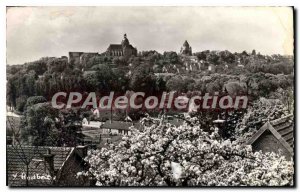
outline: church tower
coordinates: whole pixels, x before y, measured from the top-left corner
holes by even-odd
[[[186,55],[191,56],[192,54],[192,49],[188,42],[187,41],[186,39],[185,41],[182,47],[181,46],[181,51],[179,52],[183,55]]]
[[[124,35],[124,39],[122,40],[121,44],[123,48],[127,47],[131,44],[129,44],[129,40],[127,38],[126,32]]]
[[[115,56],[119,57],[120,56],[125,56],[123,57],[128,58],[133,55],[136,56],[137,54],[137,49],[135,48],[130,44],[128,39],[126,33],[125,33],[121,42],[121,44],[110,44],[105,53],[105,55],[110,56]]]

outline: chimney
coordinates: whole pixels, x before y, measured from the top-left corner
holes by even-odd
[[[54,156],[56,155],[52,154],[51,155],[51,151],[48,147],[46,154],[43,155],[45,164],[45,166],[49,171],[52,178],[54,175]]]
[[[83,157],[83,158],[87,156],[88,145],[84,145],[86,146],[77,146],[76,149],[77,153],[82,157]]]

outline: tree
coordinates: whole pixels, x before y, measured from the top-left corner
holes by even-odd
[[[207,57],[210,51],[209,50],[205,50],[207,51],[198,52],[194,54],[198,57],[199,60],[203,60],[206,61],[207,59]]]
[[[184,81],[182,77],[180,76],[176,76],[172,77],[167,81],[166,86],[167,90],[170,91],[174,91],[185,92],[186,88],[187,88],[185,83],[184,85]]]
[[[33,97],[29,97],[26,102],[26,108],[36,104],[41,103],[47,102],[46,98],[42,96],[31,96]]]
[[[32,145],[39,146],[58,146],[58,142],[60,138],[59,136],[58,111],[57,109],[52,108],[51,104],[47,103],[38,103],[28,108],[24,115],[22,122],[22,126],[24,129],[22,132],[22,138]]]
[[[126,66],[127,64],[126,58],[121,56],[122,57],[116,57],[113,59],[113,63],[117,65],[118,66]]]
[[[27,69],[27,71],[32,71],[30,70],[36,71],[34,72],[38,75],[42,75],[45,72],[47,71],[47,62],[46,62],[47,60],[42,58],[42,59],[32,62],[25,64]]]
[[[164,81],[162,77],[158,77],[157,79],[156,77],[156,88],[155,86],[156,91],[160,93],[166,90],[166,82]]]
[[[169,51],[171,52],[165,52],[163,53],[164,61],[168,63],[175,64],[176,64],[180,61],[179,60],[177,53],[173,51]]]
[[[234,142],[220,139],[217,128],[210,134],[204,131],[197,124],[197,119],[191,119],[188,124],[177,127],[151,119],[145,119],[152,122],[150,126],[144,126],[143,131],[132,128],[130,136],[124,136],[118,145],[110,144],[103,148],[90,151],[86,159],[90,165],[89,172],[85,172],[80,175],[92,175],[97,181],[96,185],[103,186],[217,186],[241,186],[248,185],[263,186],[268,185],[272,186],[293,185],[293,162],[287,161],[278,154],[263,154],[260,152],[253,153],[250,146],[243,147]]]
[[[60,111],[52,107],[50,103],[38,103],[31,105],[29,104],[27,109],[22,120],[21,125],[25,129],[22,129],[21,136],[23,140],[27,142],[27,144],[31,144],[35,146],[76,146],[77,141],[76,139],[76,135],[80,128],[82,118],[79,111],[75,109],[65,109]],[[43,98],[37,99],[36,98],[30,99],[30,97],[28,103],[31,103],[30,100],[41,101]]]
[[[16,110],[20,112],[24,112],[26,104],[27,98],[28,97],[24,95],[19,97],[16,99]]]
[[[10,106],[11,109],[16,106],[16,102],[17,96],[16,86],[14,82],[10,79],[7,82],[7,87],[6,85],[7,92],[6,97],[7,101],[7,105]]]
[[[56,73],[63,72],[68,65],[68,61],[66,59],[62,58],[47,58],[47,70],[51,73],[58,72]]]
[[[116,77],[116,76],[110,67],[106,65],[101,64],[93,66],[93,69],[96,70],[96,73],[89,74],[86,76],[85,77],[85,81],[87,84],[88,90],[95,91],[108,92],[112,90],[114,90],[114,88],[112,85],[114,84]]]
[[[130,79],[130,87],[134,92],[142,91],[146,93],[151,93],[155,90],[156,84],[156,79],[154,75],[153,71],[150,65],[148,64],[143,64],[141,65],[140,65],[133,70],[132,75]]]
[[[219,63],[219,58],[220,58],[216,52],[215,51],[211,51],[208,55],[207,57],[207,61],[213,64],[218,65]]]
[[[269,120],[270,121],[277,119],[281,117],[289,114],[288,107],[282,104],[279,99],[267,99],[263,97],[261,97],[250,106],[245,113],[242,118],[236,125],[234,137],[242,142],[248,139],[260,128]]]

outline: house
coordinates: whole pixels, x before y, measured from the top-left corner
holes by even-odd
[[[104,142],[105,143],[114,142],[120,140],[123,135],[130,135],[131,133],[129,129],[129,127],[133,126],[135,124],[131,122],[119,121],[113,121],[107,120],[109,121],[103,122],[90,121],[88,125],[86,120],[85,122],[84,120],[81,130],[77,132],[79,141],[82,145],[89,145],[91,144],[98,145]]]
[[[131,134],[129,128],[129,127],[133,126],[133,124],[132,122],[116,121],[112,121],[112,123],[109,119],[108,121],[101,125],[101,129],[102,129],[104,133],[119,134],[125,135],[129,135]]]
[[[81,55],[85,52],[69,52],[69,63],[73,65],[77,65],[80,64],[80,59]]]
[[[92,110],[94,116],[98,118],[102,117],[101,118],[102,120],[107,119],[109,119],[111,116],[111,110],[103,110],[102,108],[102,110],[98,108]]]
[[[97,52],[69,52],[69,60],[68,62],[72,65],[78,65],[84,63],[82,62],[86,62],[87,58],[99,55]]]
[[[85,117],[82,121],[82,130],[96,129],[100,129],[100,128],[103,123],[104,122],[96,121],[88,121]]]
[[[254,151],[271,152],[276,152],[276,153],[280,150],[284,156],[288,159],[292,158],[294,154],[294,126],[293,115],[287,115],[287,116],[271,121],[266,122],[246,143],[247,145],[251,145]]]
[[[83,160],[87,154],[88,146],[66,147],[59,147],[37,146],[27,146],[7,145],[7,185],[12,187],[33,186],[80,186],[91,185],[90,180],[77,179],[77,172],[86,171],[90,166]]]

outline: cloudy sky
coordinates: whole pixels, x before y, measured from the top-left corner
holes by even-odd
[[[188,40],[194,52],[205,50],[228,50],[233,52],[248,51],[255,49],[263,54],[293,54],[293,14],[291,8],[276,7],[255,7],[229,7],[225,8],[203,7],[14,7],[7,9],[7,64],[21,64],[29,61],[33,61],[45,56],[57,56],[68,55],[68,51],[99,52],[104,52],[110,43],[120,43],[126,32],[132,46],[137,47],[138,51],[144,50],[171,51],[179,51],[184,40]]]

